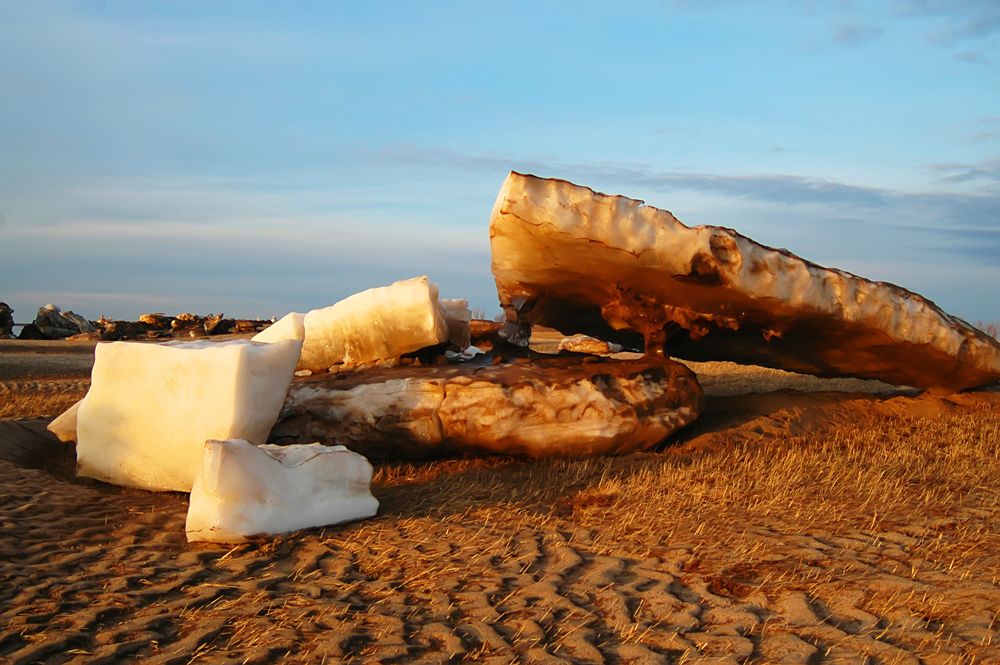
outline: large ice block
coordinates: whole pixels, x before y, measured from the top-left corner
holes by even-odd
[[[244,440],[208,440],[204,446],[204,456],[191,493],[186,525],[187,540],[237,543],[256,535],[277,535],[309,527],[329,525],[371,517],[377,513],[378,502],[371,494],[372,467],[364,457],[341,446],[329,447],[317,443],[291,446],[254,445]]]
[[[304,317],[305,336],[298,369],[323,371],[334,365],[361,363],[387,358],[391,358],[443,342],[448,338],[448,328],[438,296],[438,287],[424,276],[394,283],[390,286],[370,289],[353,295],[329,307],[310,311]]]
[[[90,390],[77,409],[77,438],[78,474],[116,484],[152,490],[189,491],[201,465],[205,440],[237,438],[263,443],[276,420],[292,377],[302,342],[294,339],[268,344],[239,340],[225,342],[206,341],[160,344],[125,342],[102,343],[97,346]]]
[[[502,335],[525,345],[532,325],[550,326],[565,334],[583,333],[630,347],[644,347],[649,353],[695,360],[727,360],[825,376],[857,376],[945,392],[985,385],[1000,379],[1000,343],[917,294],[895,285],[868,280],[841,270],[821,267],[783,250],[764,246],[728,228],[713,226],[686,227],[670,213],[621,196],[608,196],[565,181],[511,173],[500,191],[491,218],[492,268],[507,322]]]

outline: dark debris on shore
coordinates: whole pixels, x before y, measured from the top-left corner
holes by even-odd
[[[202,316],[186,313],[173,316],[162,313],[142,314],[137,321],[112,320],[104,317],[91,321],[71,311],[64,312],[54,305],[50,304],[40,308],[35,318],[30,324],[14,324],[13,311],[6,303],[0,302],[0,339],[91,341],[110,341],[179,338],[196,338],[235,334],[254,334],[270,326],[274,320],[224,318],[224,314]],[[14,334],[14,327],[21,327],[19,334]]]

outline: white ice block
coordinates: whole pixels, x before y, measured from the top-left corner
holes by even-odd
[[[90,390],[78,408],[77,421],[78,474],[116,484],[152,490],[190,491],[202,462],[204,442],[208,439],[242,438],[263,444],[276,420],[292,377],[302,343],[294,339],[268,344],[237,340],[225,342],[205,341],[163,344],[121,342],[103,343],[97,346]]]
[[[76,441],[77,437],[77,415],[82,400],[75,403],[63,413],[54,419],[46,428],[58,437],[59,441],[66,442]]]
[[[204,445],[204,456],[191,493],[186,525],[187,541],[241,542],[254,535],[277,535],[309,527],[330,525],[375,516],[379,502],[371,495],[372,466],[364,457],[341,446],[329,447],[318,443],[286,446],[265,445],[257,446],[240,439],[229,440],[209,440]]]
[[[274,343],[286,339],[304,340],[305,336],[304,322],[305,314],[293,312],[283,317],[250,339],[256,342]]]
[[[394,357],[445,341],[448,337],[448,328],[438,296],[438,287],[424,276],[394,283],[390,286],[370,289],[353,295],[329,307],[310,311],[304,317],[305,336],[298,368],[324,372],[333,365],[361,363]]]
[[[448,329],[448,341],[463,350],[469,347],[471,343],[470,323],[472,318],[471,312],[466,299],[440,299]]]

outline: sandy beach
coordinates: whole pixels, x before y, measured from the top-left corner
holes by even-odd
[[[184,530],[187,495],[126,490],[73,476],[74,450],[45,435],[44,424],[85,392],[91,354],[85,346],[0,344],[0,484],[0,661],[11,664],[48,663],[804,663],[1000,663],[1000,391],[988,389],[947,396],[918,395],[873,382],[821,379],[720,363],[692,364],[710,398],[703,418],[655,451],[625,456],[535,462],[497,457],[377,466],[373,490],[382,507],[372,520],[239,545],[186,544]]]

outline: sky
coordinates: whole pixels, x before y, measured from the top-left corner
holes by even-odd
[[[510,170],[563,179],[669,210],[687,225],[717,224],[824,265],[907,287],[969,321],[1000,322],[1000,6],[996,0],[565,2],[184,2],[0,0],[0,296],[24,323],[46,302],[88,317],[133,318],[150,311],[268,318],[323,307],[360,290],[423,274],[440,285],[442,297],[464,297],[490,318],[500,311],[490,269],[489,216],[500,185]]]

